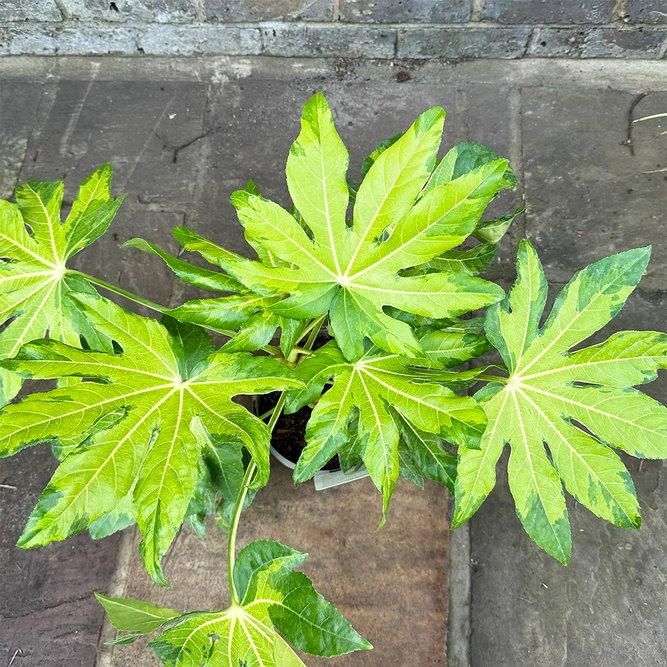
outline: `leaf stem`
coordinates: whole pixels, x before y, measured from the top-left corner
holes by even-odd
[[[487,374],[480,374],[475,377],[475,380],[483,381],[488,382],[494,382],[499,383],[506,384],[509,378]]]
[[[234,581],[234,568],[236,560],[236,538],[241,515],[250,484],[257,467],[255,462],[251,460],[245,473],[240,491],[235,504],[233,516],[229,530],[227,555],[228,579],[232,606],[238,606],[240,602]],[[276,405],[273,409],[268,424],[269,431],[272,432],[283,411],[286,401],[287,393],[283,390]],[[314,321],[307,341],[303,347],[306,352],[310,351],[326,318],[326,313]]]
[[[303,349],[306,353],[310,352],[316,340],[317,336],[320,332],[322,325],[326,319],[328,313],[324,313],[323,315],[317,318],[313,324],[312,329]]]
[[[139,296],[120,287],[107,282],[101,279],[77,270],[67,269],[67,274],[72,275],[77,275],[81,276],[91,283],[95,284],[119,295],[127,299],[161,313],[166,313],[168,309],[154,302]]]
[[[228,575],[228,582],[231,598],[231,602],[233,606],[241,604],[240,602],[234,581],[234,569],[236,557],[236,537],[240,518],[247,494],[250,482],[257,468],[255,461],[251,460],[245,473],[242,483],[241,489],[235,505],[233,518],[230,527],[228,537],[228,551],[227,555]]]
[[[162,314],[169,314],[169,309],[149,300],[139,296],[120,287],[107,282],[99,278],[77,270],[69,269],[66,272],[71,275],[78,275],[90,282],[136,303],[142,305]],[[234,338],[237,334],[235,331],[209,327],[205,325],[200,325],[207,330],[224,335],[230,338]],[[281,357],[281,353],[278,347],[271,345],[267,345],[260,349],[275,357]],[[299,348],[299,353],[303,354],[306,353]]]
[[[257,467],[255,462],[251,461],[249,464],[242,481],[241,490],[237,498],[228,537],[228,551],[227,555],[228,567],[228,579],[232,605],[239,605],[240,602],[233,578],[233,574],[236,557],[236,538],[240,519],[250,483]],[[270,432],[272,432],[283,410],[286,400],[286,393],[282,392],[277,404],[273,410],[268,426]]]

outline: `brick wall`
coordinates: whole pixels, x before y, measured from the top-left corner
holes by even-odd
[[[578,58],[627,58],[664,59],[667,48],[667,0],[0,0],[0,55],[97,55],[110,53],[124,55],[264,55],[311,57],[360,57],[384,59],[565,57]]]

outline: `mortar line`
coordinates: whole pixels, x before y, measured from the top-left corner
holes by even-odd
[[[376,22],[343,23],[342,27],[352,30],[363,31],[374,29],[380,30],[394,28],[421,30],[425,28],[473,30],[477,29],[498,30],[510,30],[524,28],[565,29],[588,30],[611,29],[620,30],[619,21],[611,21],[599,24],[587,23],[527,23],[523,22],[513,23],[499,23],[490,19],[476,20],[472,18],[464,23],[402,22]],[[127,20],[122,25],[129,28],[144,28],[148,26],[176,26],[185,29],[204,24],[231,29],[260,29],[275,25],[284,26],[298,25],[310,28],[331,28],[335,26],[341,27],[340,22],[335,20],[294,22],[274,20],[221,23],[204,18],[200,20],[169,24],[152,21]],[[31,27],[51,29],[59,28],[84,27],[97,30],[103,27],[111,31],[117,28],[119,24],[107,24],[102,22],[84,23],[70,19],[62,21],[40,21],[28,22],[8,21],[0,22],[0,28],[16,28],[18,24]],[[645,30],[660,32],[667,31],[667,24],[659,23],[634,22],[624,26],[628,32],[638,32]],[[483,6],[484,0],[472,0]],[[338,4],[340,0],[333,0]]]
[[[666,37],[658,52],[658,54],[657,58],[660,60],[664,59],[667,53],[667,37]]]
[[[470,656],[472,600],[471,542],[470,523],[466,524],[450,532],[449,545],[449,590],[446,653],[446,667],[470,667]],[[453,512],[453,502],[450,497],[448,514],[451,520]]]
[[[205,22],[207,20],[206,11],[204,4],[204,0],[192,0],[197,20]]]
[[[514,87],[510,89],[509,102],[510,126],[510,157],[511,161],[516,167],[516,171],[518,179],[519,191],[522,204],[526,206],[526,194],[524,141],[523,130],[523,91],[521,87]],[[523,213],[521,228],[522,232],[521,234],[522,238],[526,238],[527,228],[527,219],[528,211]],[[515,254],[517,247],[512,248]]]
[[[472,4],[470,22],[478,22],[482,21],[482,17],[485,4],[485,0],[472,0]]]
[[[627,15],[627,0],[616,0],[615,5],[612,11],[612,22],[624,21],[624,20]]]
[[[137,529],[127,529],[121,532],[115,568],[111,578],[107,593],[109,597],[121,597],[125,596],[126,581],[132,560]],[[96,658],[94,667],[112,667],[114,646],[105,644],[116,637],[116,631],[105,612],[104,621],[100,630]]]

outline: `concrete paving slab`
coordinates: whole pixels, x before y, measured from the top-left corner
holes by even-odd
[[[629,109],[638,95],[624,90],[595,91],[527,88],[522,91],[521,119],[523,128],[524,184],[529,210],[526,221],[527,236],[539,248],[542,259],[552,279],[565,283],[576,270],[602,256],[647,243],[653,244],[652,261],[647,275],[642,283],[643,289],[665,289],[667,285],[667,244],[665,240],[667,181],[664,174],[642,173],[667,165],[667,141],[657,138],[658,124],[640,123],[634,125],[632,135],[633,151],[623,143],[627,140]],[[635,119],[658,109],[667,109],[667,94],[653,92],[635,108]]]
[[[25,159],[28,142],[34,127],[38,122],[40,108],[44,99],[44,86],[38,82],[9,81],[5,80],[0,85],[0,143],[4,149],[0,152],[0,198],[7,199],[11,197]]]
[[[95,85],[94,79],[53,83],[4,81],[0,85],[0,112],[3,152],[0,185],[2,196],[9,197],[18,181],[33,178],[51,179],[66,176],[65,215],[80,181],[101,163],[111,160],[120,167],[116,172],[115,193],[124,186],[135,195],[124,204],[109,234],[75,258],[71,265],[164,303],[169,303],[173,277],[166,267],[142,261],[134,263],[130,254],[120,249],[120,242],[140,233],[148,235],[174,252],[177,245],[168,232],[174,225],[182,223],[188,184],[178,190],[193,169],[184,150],[181,165],[173,162],[172,151],[166,152],[160,141],[147,149],[146,140],[164,110],[183,117],[165,129],[174,144],[201,131],[204,105],[199,104],[199,117],[195,119],[197,93],[203,87],[185,83],[176,94],[176,86],[136,83],[133,96],[130,89],[111,82]],[[30,513],[55,468],[55,461],[47,445],[22,452],[14,458],[0,461],[0,484],[15,488],[0,488],[0,648],[0,663],[52,667],[91,667],[95,661],[103,615],[92,593],[107,586],[115,569],[118,536],[95,543],[84,534],[40,550],[23,551],[14,546]],[[187,114],[187,107],[165,106],[158,92],[184,100],[189,97],[194,112]],[[114,99],[124,109],[112,124],[109,116]],[[151,108],[151,99],[160,106]]]
[[[94,67],[90,77],[80,80],[56,81],[46,86],[44,92],[51,103],[41,128],[33,134],[21,178],[51,179],[66,175],[69,183],[77,184],[103,162],[112,162],[115,170],[114,185],[118,192],[132,192],[131,199],[148,204],[169,204],[173,209],[182,210],[191,203],[193,179],[200,147],[196,138],[201,135],[207,96],[206,86],[200,83],[147,81],[140,78],[132,82],[97,81]],[[14,106],[15,113],[21,114],[21,107]]]
[[[667,575],[665,565],[666,542],[665,519],[666,486],[661,478],[661,462],[644,462],[640,473],[636,459],[628,463],[642,506],[644,522],[642,530],[629,532],[606,524],[579,505],[568,504],[574,542],[572,560],[566,568],[536,547],[522,530],[506,484],[506,456],[499,464],[498,485],[478,512],[472,524],[473,612],[472,616],[471,663],[474,667],[617,667],[667,664],[667,635],[665,631]]]
[[[445,654],[448,574],[447,569],[448,530],[446,521],[447,491],[432,482],[422,491],[412,484],[400,480],[391,504],[387,524],[380,532],[375,531],[380,515],[380,495],[368,478],[321,492],[315,492],[312,483],[293,486],[289,470],[274,461],[271,480],[242,518],[239,533],[240,547],[254,539],[274,539],[310,554],[302,569],[313,579],[317,589],[331,601],[376,648],[372,651],[338,658],[332,663],[326,659],[304,658],[310,667],[330,665],[376,667],[418,665],[422,667],[441,667],[446,664]],[[136,555],[137,541],[123,594],[182,610],[223,608],[229,603],[226,570],[226,537],[211,527],[204,547],[190,530],[182,531],[175,546],[168,556],[165,571],[172,588],[166,589],[153,585]],[[114,647],[110,664],[114,667],[157,667],[160,663],[141,641],[134,645]]]
[[[117,536],[101,542],[94,542],[86,535],[79,535],[63,543],[55,544],[43,549],[24,551],[15,546],[25,523],[55,467],[55,461],[48,446],[39,446],[22,452],[19,456],[0,461],[0,484],[15,488],[0,488],[0,633],[0,664],[21,667],[91,667],[94,663],[103,615],[92,593],[105,586],[115,568]]]

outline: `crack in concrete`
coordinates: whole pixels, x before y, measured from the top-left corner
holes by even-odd
[[[217,126],[206,131],[185,143],[177,146],[172,145],[163,138],[153,129],[153,134],[162,142],[164,147],[173,151],[172,163],[177,163],[179,152],[184,149],[192,145],[198,141],[222,129],[222,126]]]

